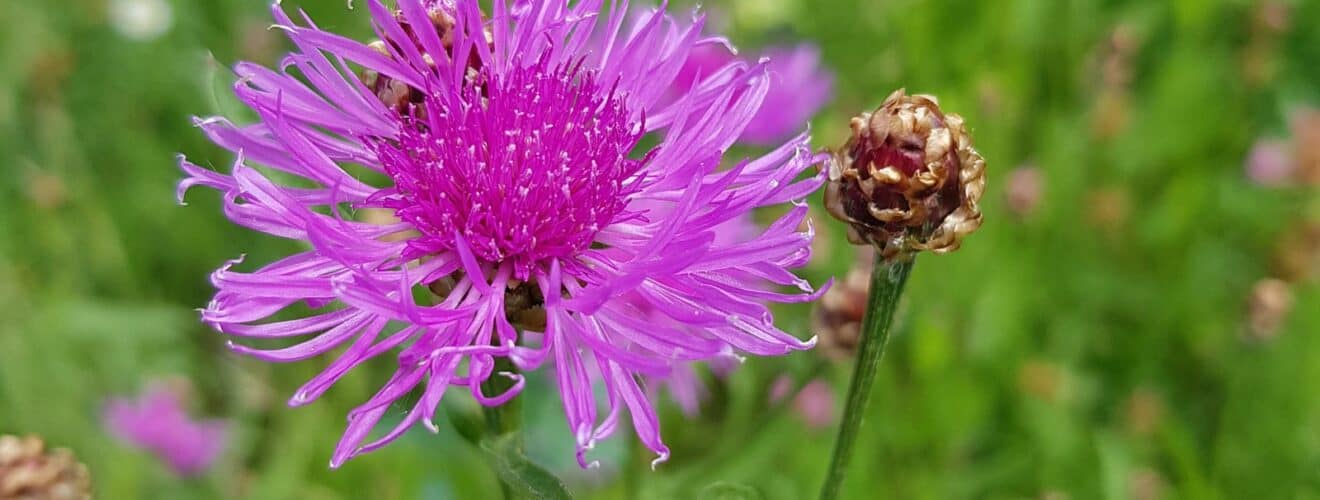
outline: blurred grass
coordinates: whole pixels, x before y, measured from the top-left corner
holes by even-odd
[[[898,0],[738,0],[708,3],[741,46],[813,39],[839,74],[837,99],[813,124],[822,147],[844,134],[847,116],[873,106],[896,87],[938,95],[945,108],[965,115],[991,168],[985,228],[954,256],[922,257],[913,276],[901,328],[883,368],[846,494],[854,498],[1070,498],[1140,499],[1320,498],[1320,296],[1313,281],[1296,285],[1296,306],[1273,339],[1243,340],[1247,298],[1254,283],[1271,275],[1278,242],[1301,221],[1320,218],[1315,188],[1261,188],[1246,181],[1242,161],[1256,137],[1285,135],[1290,111],[1320,100],[1320,2],[1293,2],[1289,27],[1263,48],[1253,1],[1017,0],[998,2]],[[190,127],[189,116],[219,113],[245,117],[228,95],[229,65],[242,58],[273,64],[285,45],[269,31],[265,1],[254,0],[173,1],[173,26],[161,39],[133,41],[112,29],[105,0],[4,1],[0,46],[0,253],[0,433],[36,433],[77,451],[92,468],[101,498],[488,498],[496,484],[477,453],[445,425],[439,437],[416,431],[397,444],[332,472],[325,466],[348,408],[369,396],[384,373],[358,373],[308,408],[288,409],[281,403],[321,362],[266,367],[232,356],[191,312],[209,299],[208,272],[239,253],[264,263],[297,247],[235,227],[223,219],[214,196],[192,196],[186,209],[175,205],[176,152],[219,167],[232,160]],[[644,498],[688,498],[720,479],[752,485],[771,499],[811,497],[824,471],[833,431],[809,429],[791,415],[766,417],[767,388],[781,372],[808,373],[819,359],[810,352],[783,359],[752,359],[726,381],[712,381],[714,397],[694,424],[667,406],[664,430],[676,456],[656,473],[641,473]],[[197,410],[235,420],[237,430],[221,465],[201,479],[176,479],[154,460],[108,438],[97,417],[105,397],[133,393],[152,377],[186,375],[198,387]],[[562,472],[582,495],[619,499],[625,490],[611,475],[634,465],[625,435],[597,450],[605,468],[578,472],[550,383],[533,381],[528,404],[534,456]],[[1045,183],[1040,209],[1027,217],[1012,216],[1002,200],[1007,171],[1029,162],[1043,171]],[[821,251],[809,273],[816,282],[842,273],[852,254],[838,227],[820,220]],[[364,11],[345,11],[342,1],[301,1],[321,26],[365,34]],[[779,316],[787,329],[807,334],[807,308],[790,308]],[[1117,85],[1105,72],[1116,43],[1130,44]],[[837,389],[846,385],[847,366],[831,364],[824,373]]]

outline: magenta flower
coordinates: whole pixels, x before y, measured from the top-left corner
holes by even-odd
[[[813,44],[803,43],[795,46],[775,46],[764,49],[760,57],[767,59],[770,82],[769,89],[759,110],[739,138],[741,142],[757,145],[772,145],[788,138],[804,128],[810,119],[828,102],[833,90],[833,73],[823,66],[819,48]],[[714,73],[739,58],[726,46],[706,46],[697,50],[688,60],[676,81],[676,89],[688,90],[697,77]]]
[[[1295,176],[1296,168],[1291,146],[1288,142],[1278,140],[1260,139],[1253,146],[1246,161],[1245,168],[1248,178],[1257,185],[1268,187],[1280,187],[1289,184]]]
[[[122,399],[113,399],[108,402],[103,416],[105,424],[112,434],[125,442],[154,454],[180,475],[189,476],[200,474],[208,470],[222,452],[227,434],[227,424],[221,420],[204,420],[196,421],[187,415],[179,394],[164,385],[154,385],[142,393],[136,400]]]
[[[735,62],[704,76],[680,97],[668,90],[686,59],[697,48],[726,43],[701,33],[703,18],[681,23],[658,11],[625,17],[626,1],[602,13],[602,0],[495,1],[487,19],[474,0],[399,0],[396,12],[373,0],[368,5],[381,43],[364,44],[319,29],[304,15],[298,25],[276,6],[276,22],[297,48],[276,70],[240,62],[235,93],[261,120],[240,126],[218,117],[197,120],[209,138],[238,155],[230,173],[216,173],[184,160],[180,194],[196,184],[221,191],[226,215],[237,224],[309,245],[306,251],[243,273],[226,264],[211,277],[218,292],[201,317],[219,331],[238,338],[285,339],[285,347],[271,349],[234,343],[234,351],[277,363],[304,360],[338,349],[340,356],[293,395],[290,405],[307,404],[364,361],[390,352],[398,369],[375,395],[352,411],[330,466],[386,445],[420,422],[434,432],[436,407],[447,389],[465,387],[482,405],[500,405],[520,393],[523,375],[495,371],[496,358],[507,358],[522,372],[551,363],[582,466],[592,445],[615,431],[625,410],[640,439],[664,461],[668,455],[654,410],[639,379],[668,376],[680,364],[743,355],[779,355],[813,346],[776,328],[766,302],[810,301],[820,293],[789,272],[809,259],[811,234],[796,231],[808,210],[800,201],[823,184],[823,173],[798,178],[823,161],[803,133],[763,156],[722,169],[723,152],[745,131],[771,85],[766,65]],[[765,230],[731,242],[720,240],[719,228],[761,206],[795,204]],[[416,388],[422,394],[397,426],[372,441],[367,437],[395,401]],[[351,219],[356,209],[390,209],[400,222],[376,224]],[[506,394],[484,394],[480,384],[495,375],[516,381]],[[768,289],[764,283],[797,287],[791,294]]]
[[[795,414],[812,430],[821,430],[833,425],[836,419],[836,397],[833,388],[824,379],[816,379],[809,382],[798,391],[790,403]],[[771,388],[770,399],[772,403],[779,403],[789,396],[793,386],[791,378],[784,376],[775,381]]]

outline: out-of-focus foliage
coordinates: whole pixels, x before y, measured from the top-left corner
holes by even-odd
[[[891,0],[739,0],[703,2],[739,46],[814,40],[837,73],[837,98],[813,123],[821,147],[843,138],[849,116],[874,106],[896,87],[938,95],[945,110],[964,114],[991,169],[984,227],[957,254],[919,258],[844,493],[851,498],[1194,498],[1320,498],[1320,298],[1315,281],[1295,276],[1304,225],[1320,220],[1316,187],[1260,187],[1249,182],[1242,163],[1258,137],[1291,138],[1290,120],[1320,102],[1320,3],[1251,1],[1011,0],[1000,2]],[[230,64],[242,59],[276,65],[284,46],[262,0],[9,0],[0,5],[0,362],[0,434],[40,433],[52,446],[72,447],[90,468],[101,498],[492,498],[500,490],[482,455],[444,420],[438,437],[420,430],[333,473],[326,465],[348,408],[368,397],[389,371],[355,374],[310,407],[289,409],[283,400],[328,360],[268,367],[233,355],[191,312],[209,299],[208,272],[242,252],[263,263],[295,249],[294,243],[260,236],[224,221],[214,195],[191,197],[189,208],[175,204],[176,152],[223,167],[231,160],[190,125],[192,115],[248,116],[229,94]],[[769,401],[770,386],[785,373],[800,380],[822,375],[842,392],[850,367],[806,354],[749,361],[724,380],[707,375],[710,397],[693,420],[668,403],[663,428],[675,457],[656,472],[623,435],[595,451],[603,468],[578,471],[550,379],[532,379],[525,396],[529,455],[562,476],[578,497],[687,498],[735,494],[777,499],[810,498],[819,486],[834,436]],[[234,432],[219,466],[200,478],[178,479],[157,461],[110,438],[98,418],[106,397],[134,393],[154,378],[189,377],[198,413],[232,419]],[[1293,307],[1270,328],[1250,328],[1254,284],[1271,276],[1289,281]],[[853,258],[840,227],[821,218],[813,281],[842,275]],[[366,13],[334,0],[290,2],[307,8],[319,25],[366,37]],[[1014,210],[1004,197],[1010,170],[1029,164],[1038,169],[1040,190],[1030,210]],[[124,6],[170,6],[169,24],[153,39],[160,18],[124,16]],[[808,307],[781,310],[784,327],[809,336]],[[456,393],[445,409],[457,416],[475,412],[473,403]]]

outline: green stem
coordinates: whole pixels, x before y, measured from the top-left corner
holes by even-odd
[[[499,406],[482,408],[486,423],[488,440],[493,441],[509,434],[516,449],[520,453],[523,448],[522,436],[520,432],[521,418],[521,397],[514,397],[509,401]],[[508,358],[498,357],[495,361],[494,374],[482,383],[482,392],[488,396],[492,396],[505,393],[517,382],[512,379],[499,374],[503,372],[517,373],[517,369]],[[501,478],[500,483],[501,490],[505,499],[513,499],[515,490]]]
[[[913,265],[913,257],[903,258],[897,262],[890,262],[877,255],[872,274],[867,308],[861,331],[862,335],[857,359],[850,385],[845,409],[829,468],[820,496],[820,500],[833,500],[838,497],[871,393],[871,389],[886,345],[895,311]]]
[[[622,480],[624,492],[623,498],[627,500],[633,500],[637,498],[640,490],[641,474],[647,462],[645,451],[641,445],[640,439],[634,437],[628,440],[627,452],[628,456],[625,462],[624,467]]]
[[[522,444],[519,432],[521,421],[521,398],[515,397],[504,404],[493,407],[483,407],[487,425],[487,432],[490,437],[498,437],[508,434],[512,434],[516,436],[518,450],[522,451]],[[508,358],[498,357],[496,361],[493,375],[481,384],[484,395],[491,396],[505,393],[514,385],[516,381],[499,374],[504,372],[511,373],[517,373],[517,369]]]

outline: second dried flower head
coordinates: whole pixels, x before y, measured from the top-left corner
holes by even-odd
[[[973,147],[962,118],[958,115],[942,113],[934,96],[908,95],[901,89],[888,96],[880,109],[852,118],[850,137],[831,162],[824,204],[832,215],[849,224],[848,238],[855,244],[872,244],[884,258],[891,259],[922,250],[940,253],[956,250],[964,237],[980,227],[982,219],[979,203],[985,188],[985,161]]]

